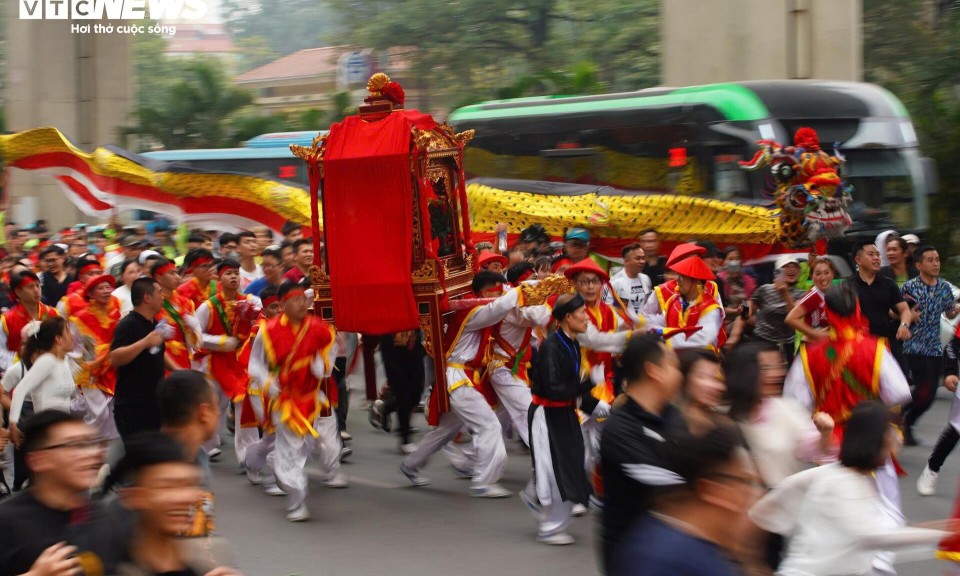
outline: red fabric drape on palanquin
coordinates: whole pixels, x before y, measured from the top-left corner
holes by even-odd
[[[381,121],[368,122],[355,115],[331,127],[324,157],[324,224],[333,303],[339,330],[369,334],[384,334],[417,328],[419,324],[411,280],[413,217],[413,179],[410,172],[411,128],[429,129],[437,125],[431,116],[414,111],[395,111]]]

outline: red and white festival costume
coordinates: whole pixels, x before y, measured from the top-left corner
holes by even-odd
[[[174,290],[170,296],[164,299],[163,309],[156,316],[156,321],[165,321],[173,330],[173,336],[165,341],[165,354],[168,361],[178,369],[192,369],[192,354],[199,346],[200,342],[201,326],[196,317],[194,304],[190,299]]]
[[[251,296],[237,293],[237,300],[226,300],[222,292],[205,301],[196,311],[196,317],[201,330],[201,347],[209,353],[203,358],[203,370],[209,378],[218,384],[223,419],[226,417],[226,406],[232,402],[235,409],[235,426],[234,443],[238,460],[243,460],[247,446],[258,440],[259,436],[256,429],[243,429],[239,424],[242,408],[241,404],[246,393],[248,382],[247,366],[241,363],[237,353],[249,336],[255,317],[251,318],[257,300]],[[237,348],[230,350],[225,349],[229,337],[239,340]],[[219,434],[206,446],[213,449],[220,444]]]
[[[269,464],[269,473],[262,482],[267,486],[275,485],[274,468],[274,448],[276,436],[275,430],[271,417],[275,403],[271,402],[269,393],[262,390],[250,369],[250,361],[253,345],[260,330],[264,328],[268,320],[262,316],[251,330],[250,336],[238,352],[238,358],[242,364],[248,367],[249,381],[247,392],[241,408],[240,423],[241,428],[261,428],[262,437],[248,446],[242,463],[246,469],[258,473],[262,471],[265,465]],[[265,299],[262,303],[264,308],[269,305],[269,301]],[[276,301],[276,295],[271,299]]]
[[[528,419],[529,407],[532,400],[528,372],[533,350],[533,332],[536,327],[548,325],[551,319],[550,307],[543,305],[514,308],[492,331],[492,354],[486,368],[489,381],[503,408],[508,415],[514,429],[525,444],[529,445],[529,428]]]
[[[479,496],[486,488],[497,484],[503,474],[506,458],[506,450],[503,442],[501,425],[487,398],[496,396],[489,390],[481,390],[478,371],[483,368],[483,354],[493,327],[521,303],[522,296],[519,288],[514,288],[492,302],[457,312],[446,328],[443,341],[446,358],[445,382],[435,382],[429,403],[428,422],[437,427],[426,434],[415,451],[403,459],[402,468],[415,471],[423,467],[431,456],[449,442],[453,440],[465,425],[471,432],[476,453],[476,463],[471,488]]]
[[[865,319],[861,321],[859,303],[851,317],[842,317],[827,308],[826,312],[830,330],[830,338],[819,342],[801,344],[799,355],[789,370],[784,383],[783,396],[797,401],[811,413],[821,411],[830,415],[836,423],[834,434],[839,445],[852,410],[860,401],[878,399],[889,407],[902,406],[912,401],[909,385],[895,358],[881,341],[867,332]],[[903,525],[904,519],[901,510],[899,484],[895,465],[890,458],[875,473],[880,494],[889,513]],[[892,563],[892,554],[880,554],[874,568],[887,569]]]
[[[193,304],[196,310],[207,300],[215,296],[218,292],[218,284],[213,279],[207,287],[201,287],[198,279],[194,277],[181,284],[176,290],[176,292],[190,300]]]
[[[120,319],[121,304],[118,298],[111,296],[107,306],[102,306],[93,301],[69,318],[77,335],[74,349],[82,353],[79,372],[75,377],[77,386],[81,388],[86,406],[85,422],[97,429],[101,437],[113,439],[118,437],[113,415],[113,398],[116,387],[116,370],[110,362],[109,355],[115,329]],[[92,283],[101,278],[92,279]]]
[[[18,302],[11,309],[4,313],[0,322],[0,370],[5,370],[10,367],[19,356],[22,346],[22,330],[30,322],[34,320],[41,321],[49,317],[55,317],[59,315],[56,309],[41,303],[37,303],[37,309],[33,315],[27,311],[23,304]]]
[[[306,463],[316,443],[320,442],[320,465],[330,480],[339,473],[340,440],[334,411],[337,401],[337,388],[331,376],[335,358],[335,329],[319,318],[310,314],[297,326],[284,314],[270,320],[258,331],[250,353],[249,368],[253,387],[270,400],[272,408],[270,416],[275,427],[274,470],[278,482],[288,495],[288,510],[294,510],[304,503],[307,493]]]

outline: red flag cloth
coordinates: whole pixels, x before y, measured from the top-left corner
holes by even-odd
[[[434,124],[432,118],[414,111],[392,113],[380,121],[368,122],[354,115],[331,127],[324,159],[324,187],[323,191],[325,236],[337,330],[377,335],[419,328],[418,316],[412,288],[413,180],[410,172],[411,130],[412,126],[427,127]]]

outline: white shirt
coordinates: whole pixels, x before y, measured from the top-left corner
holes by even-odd
[[[40,356],[15,388],[14,387],[10,415],[10,421],[18,422],[24,401],[29,394],[33,401],[35,412],[51,409],[70,412],[70,401],[72,393],[76,387],[68,358],[59,359],[51,353],[45,353]]]
[[[648,298],[652,292],[652,282],[648,276],[641,273],[635,278],[630,278],[624,270],[611,277],[609,284],[625,305],[627,305],[636,316],[640,315]],[[614,303],[613,294],[605,287],[603,293],[603,301],[609,305]]]
[[[133,308],[131,292],[130,288],[122,284],[112,292],[112,295],[117,297],[121,304],[120,311],[121,316],[124,316],[132,310]]]
[[[244,292],[251,282],[257,279],[262,278],[264,274],[260,265],[257,265],[253,272],[248,272],[241,266],[239,270],[240,280],[240,293]]]
[[[878,552],[915,547],[933,548],[947,533],[941,531],[901,526],[886,510],[873,477],[836,463],[805,471],[790,477],[760,500],[750,511],[750,517],[761,528],[790,537],[785,556],[776,573],[780,576],[845,576],[871,573],[871,565]]]
[[[749,423],[740,426],[748,445],[750,454],[756,465],[765,484],[771,488],[776,487],[788,477],[804,469],[806,463],[814,463],[828,458],[835,459],[835,452],[823,454],[820,449],[821,435],[807,411],[793,400],[780,397],[768,397],[763,399],[756,418]]]

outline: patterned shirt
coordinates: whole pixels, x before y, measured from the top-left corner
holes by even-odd
[[[940,318],[942,313],[950,311],[954,305],[953,295],[948,283],[939,278],[934,285],[928,285],[919,277],[908,280],[902,287],[901,293],[910,306],[918,308],[920,313],[920,319],[911,326],[911,338],[904,342],[903,353],[924,356],[941,356],[943,352],[940,339]]]
[[[758,338],[771,342],[780,344],[792,342],[794,338],[794,330],[784,322],[789,310],[782,295],[773,284],[767,284],[759,287],[751,296],[750,301],[754,303],[757,310],[756,315],[756,324],[754,328],[754,333]],[[804,293],[794,286],[789,289],[795,303]]]

